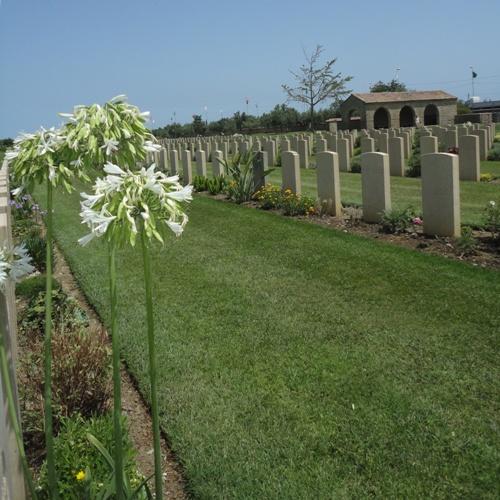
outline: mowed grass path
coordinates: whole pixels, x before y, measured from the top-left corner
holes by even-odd
[[[498,348],[500,325],[500,274],[494,272],[380,243],[264,212],[200,197],[191,204],[190,221],[183,237],[154,252],[154,294],[162,425],[185,469],[189,490],[195,498],[309,499],[314,498],[495,498],[498,492],[499,439]],[[83,249],[75,241],[87,231],[79,223],[78,195],[56,195],[55,234],[85,294],[108,325],[109,316],[106,246],[98,241]],[[141,252],[139,248],[120,251],[118,264],[119,276],[120,332],[124,358],[147,398],[147,357]]]

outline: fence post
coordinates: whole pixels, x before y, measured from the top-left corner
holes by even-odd
[[[16,443],[14,431],[7,410],[7,401],[5,389],[5,381],[1,379],[0,388],[1,403],[0,410],[0,499],[14,500],[26,498],[24,478],[20,457]],[[18,420],[20,420],[15,366],[17,362],[17,333],[14,286],[8,279],[4,292],[0,292],[0,317],[1,327],[6,338],[6,353],[9,365],[10,376],[13,386],[13,392],[17,405]],[[7,163],[5,159],[0,172],[0,246],[12,245],[10,217],[9,192]]]

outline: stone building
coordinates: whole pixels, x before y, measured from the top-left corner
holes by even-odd
[[[457,109],[457,97],[442,91],[396,92],[364,93],[352,93],[340,106],[342,121],[339,128],[346,129],[381,129],[427,125],[438,125],[445,126],[453,124]]]

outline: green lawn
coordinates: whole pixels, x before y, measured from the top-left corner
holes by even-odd
[[[183,237],[154,253],[154,290],[162,424],[185,470],[189,490],[195,498],[313,499],[346,498],[497,498],[499,470],[499,379],[500,282],[498,273],[380,243],[260,211],[199,197],[192,204],[189,224]],[[109,317],[105,245],[98,241],[83,249],[75,243],[85,232],[78,219],[78,195],[56,195],[55,234],[85,294],[107,324]],[[128,249],[119,253],[120,332],[124,358],[147,396],[147,359],[141,251]]]

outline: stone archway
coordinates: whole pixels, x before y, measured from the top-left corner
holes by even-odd
[[[390,116],[388,111],[386,108],[380,107],[375,111],[374,116],[374,128],[377,129],[382,129],[380,128],[386,129],[390,127]]]
[[[414,109],[407,105],[405,105],[400,111],[399,115],[400,127],[411,127],[415,126],[415,114]]]
[[[438,125],[439,123],[439,111],[437,106],[433,104],[430,104],[425,107],[424,112],[424,125]]]

